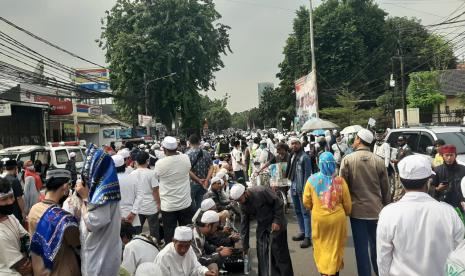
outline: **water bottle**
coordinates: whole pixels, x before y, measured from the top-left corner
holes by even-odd
[[[249,274],[249,258],[247,253],[245,256],[244,254],[244,274],[247,275]]]

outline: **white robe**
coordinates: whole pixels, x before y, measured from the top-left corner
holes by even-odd
[[[120,236],[121,220],[121,216],[119,202],[111,202],[89,212],[83,217],[80,225],[83,241],[81,241],[81,270],[83,276],[106,275],[110,276],[114,275],[118,275],[119,268],[121,263],[122,244]]]
[[[197,258],[192,248],[189,248],[188,252],[184,256],[180,256],[176,251],[173,243],[170,243],[159,253],[155,259],[156,270],[154,276],[203,276],[209,270],[198,262]]]
[[[149,243],[145,237],[137,235],[125,246],[123,254],[123,260],[121,266],[125,269],[133,276],[139,266],[143,263],[149,262],[153,263],[157,255],[158,255],[159,251],[155,246]]]
[[[121,197],[120,203],[121,215],[122,218],[126,218],[131,211],[136,215],[133,221],[132,226],[136,227],[141,225],[139,216],[138,215],[138,206],[135,206],[137,193],[137,184],[134,177],[132,177],[127,173],[118,173],[117,175],[119,180]]]

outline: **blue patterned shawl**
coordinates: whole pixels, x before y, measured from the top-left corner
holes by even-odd
[[[333,180],[333,175],[336,170],[336,163],[333,155],[329,152],[325,152],[320,155],[318,167],[319,165],[320,172],[312,175],[309,179],[309,181],[314,188],[318,196],[320,196],[322,192],[328,191],[332,184]]]
[[[86,159],[83,166],[81,175],[85,183],[89,188],[89,210],[95,209],[99,206],[104,205],[110,202],[118,201],[121,199],[119,183],[118,180],[115,165],[110,155],[104,152],[104,150],[95,146],[92,143],[86,151]]]
[[[79,227],[76,218],[56,205],[51,205],[44,213],[39,221],[35,232],[32,237],[30,247],[31,251],[40,256],[43,260],[45,267],[50,270],[53,270],[53,262],[61,246],[65,231],[69,227]]]

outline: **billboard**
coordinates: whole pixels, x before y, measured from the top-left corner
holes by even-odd
[[[295,127],[299,128],[309,119],[318,117],[318,106],[317,97],[316,82],[316,78],[314,70],[307,75],[302,77],[295,82],[296,100],[296,123]]]
[[[109,84],[109,70],[105,68],[88,68],[86,69],[76,69],[75,72],[74,81],[81,89],[97,91],[107,91],[110,89]]]

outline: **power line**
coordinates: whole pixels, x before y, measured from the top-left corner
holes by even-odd
[[[38,36],[23,28],[0,16],[0,20],[9,25],[20,31],[25,33],[30,36],[54,48],[66,53],[72,56],[81,60],[102,68],[106,68],[106,67],[79,56],[67,50],[66,50],[59,46],[49,41]]]

